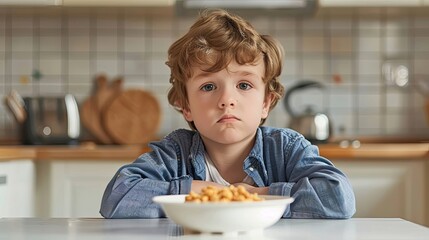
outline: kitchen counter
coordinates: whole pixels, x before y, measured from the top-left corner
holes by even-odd
[[[65,159],[82,160],[118,160],[118,159],[130,161],[134,160],[141,154],[150,150],[149,148],[138,145],[107,145],[83,144],[82,145],[70,146],[0,146],[0,161],[18,159],[32,159],[40,161],[45,160],[61,160]],[[362,143],[359,147],[355,148],[351,146],[346,147],[342,147],[338,144],[323,144],[319,145],[320,154],[330,159],[387,159],[399,159],[422,158],[429,160],[429,143],[425,142],[419,143]]]
[[[0,219],[0,239],[21,239],[46,240],[77,239],[81,240],[92,239],[130,239],[205,239],[256,239],[260,240],[269,239],[305,239],[309,240],[316,239],[372,239],[387,240],[402,239],[425,240],[429,239],[429,229],[417,224],[397,218],[354,218],[346,220],[287,219],[281,219],[274,225],[262,231],[247,233],[239,233],[235,236],[218,234],[208,234],[190,233],[168,219],[87,219],[72,218],[50,219],[24,218],[11,218],[9,219]]]

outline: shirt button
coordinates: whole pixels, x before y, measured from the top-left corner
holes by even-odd
[[[250,171],[254,171],[254,168],[252,167],[249,168]]]

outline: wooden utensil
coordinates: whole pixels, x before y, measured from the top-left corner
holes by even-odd
[[[115,143],[122,144],[145,144],[154,138],[160,126],[161,112],[160,106],[158,101],[150,92],[143,90],[127,90],[120,93],[106,108],[103,112],[103,123],[106,130]]]
[[[82,122],[86,129],[99,141],[104,144],[111,144],[114,142],[111,138],[107,133],[103,127],[102,123],[101,116],[103,109],[119,94],[122,89],[123,79],[119,78],[115,79],[109,86],[106,76],[100,75],[96,77],[94,86],[93,93],[88,99],[84,101],[81,107],[81,116]]]
[[[27,117],[27,113],[26,111],[24,102],[21,96],[14,90],[13,90],[9,93],[10,94],[5,96],[5,102],[9,109],[11,113],[12,113],[16,120],[19,124],[23,124],[24,122]]]

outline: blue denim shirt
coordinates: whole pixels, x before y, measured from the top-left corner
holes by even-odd
[[[350,218],[355,212],[355,197],[351,186],[346,176],[327,159],[319,155],[317,146],[311,144],[300,134],[292,130],[281,128],[261,127],[257,130],[255,144],[249,155],[243,163],[243,169],[259,187],[269,186],[269,195],[275,195],[292,196],[296,200],[286,209],[283,218]],[[150,144],[152,151],[141,155],[132,163],[121,167],[107,186],[102,201],[100,213],[106,218],[153,218],[166,217],[160,206],[152,202],[152,198],[157,195],[186,194],[190,192],[192,180],[206,180],[205,160],[204,155],[205,150],[203,142],[198,132],[183,129],[179,129],[171,133],[159,142],[154,142]]]

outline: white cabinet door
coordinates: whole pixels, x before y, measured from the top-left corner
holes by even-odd
[[[38,201],[40,210],[37,214],[42,217],[101,217],[99,212],[102,196],[108,183],[120,167],[129,162],[119,161],[108,161],[104,162],[99,160],[94,161],[88,160],[69,160],[65,161],[55,160],[38,165],[39,185],[47,187],[47,189],[40,189],[41,194]]]
[[[420,224],[426,224],[425,213],[427,205],[426,194],[425,161],[421,160],[401,160],[397,161],[381,160],[346,160],[342,161],[334,161],[335,165],[348,175],[353,187],[356,197],[357,212],[353,217],[387,217],[402,218]]]
[[[408,6],[412,7],[415,6],[419,6],[422,4],[421,0],[320,0],[319,2],[321,7],[387,7]]]
[[[31,160],[15,160],[11,161],[6,161],[0,162],[0,218],[5,217],[34,217],[35,215],[34,207],[35,197],[35,171],[34,162]]]

